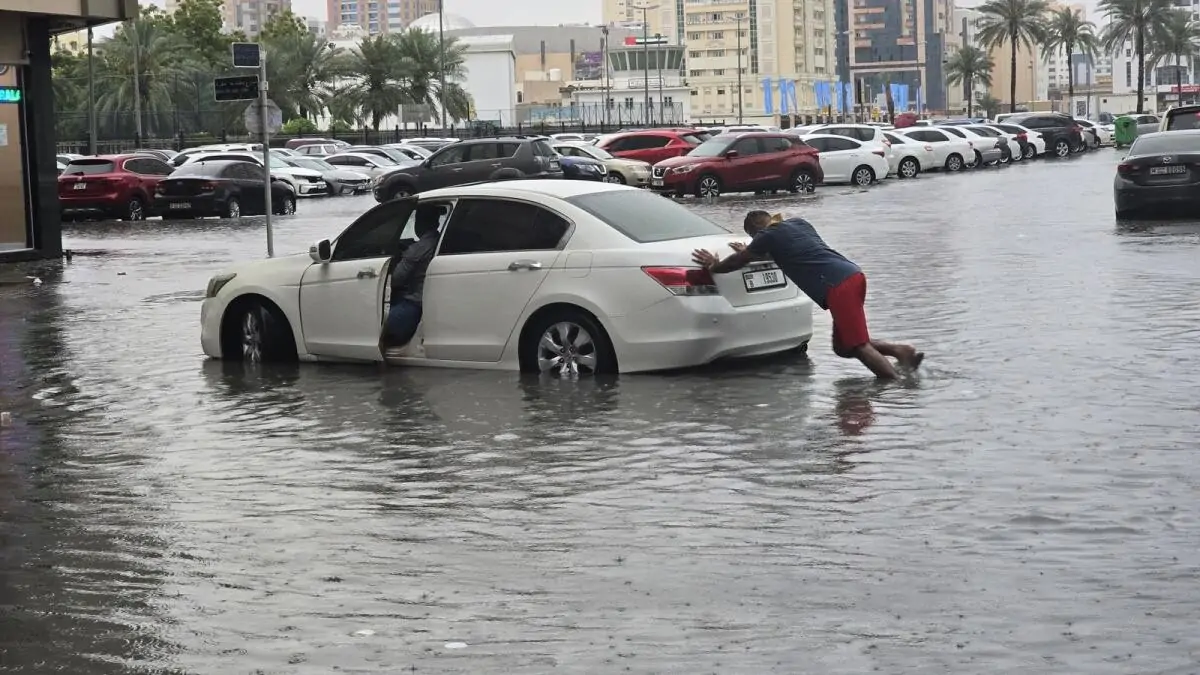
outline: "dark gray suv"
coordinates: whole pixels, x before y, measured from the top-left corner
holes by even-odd
[[[374,189],[376,201],[384,202],[430,190],[477,182],[524,178],[563,178],[563,172],[554,150],[544,138],[537,138],[512,136],[463,140],[443,147],[418,165],[385,174]]]

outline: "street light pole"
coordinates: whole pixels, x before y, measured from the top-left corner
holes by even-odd
[[[744,18],[740,12],[736,17],[737,33],[737,53],[738,57],[737,62],[737,80],[738,94],[737,98],[738,102],[738,123],[743,124],[744,112],[743,101],[744,89],[742,81],[742,51],[741,28],[742,22]]]
[[[661,49],[661,34],[656,33],[655,37],[656,39],[657,54],[656,63],[658,70],[657,74],[658,78],[659,114],[659,123],[665,123],[665,115],[663,93],[662,63],[664,54],[664,50]]]
[[[609,103],[611,82],[609,68],[609,56],[608,52],[609,46],[609,27],[606,25],[601,28],[602,34],[602,39],[603,73],[604,81],[603,117],[604,123],[607,127],[610,121],[610,108]]]
[[[134,78],[134,101],[135,123],[135,132],[136,144],[141,147],[142,144],[143,133],[141,107],[141,91],[139,58],[140,46],[140,33],[138,29],[138,23],[136,19],[130,23],[133,30],[133,56]]]
[[[642,12],[643,18],[643,42],[644,74],[644,107],[645,123],[650,124],[650,112],[652,105],[649,89],[649,52],[648,13],[650,10],[657,9],[657,5],[651,6],[635,6],[634,9]]]
[[[441,125],[443,133],[447,130],[447,118],[446,103],[447,99],[446,82],[446,60],[444,26],[444,0],[438,0],[439,39],[440,87]]]
[[[95,99],[94,74],[93,29],[89,26],[87,30],[88,72],[88,82],[89,102],[88,106],[89,154],[93,156],[97,155],[97,133]]]

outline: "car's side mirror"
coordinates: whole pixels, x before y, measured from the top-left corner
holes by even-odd
[[[729,150],[724,153],[724,157],[727,159],[737,158],[739,154],[737,150]]]
[[[332,256],[332,248],[331,243],[328,239],[324,239],[310,246],[310,256],[314,262],[321,263],[326,263],[330,261]]]

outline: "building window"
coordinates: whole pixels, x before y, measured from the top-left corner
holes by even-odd
[[[719,87],[716,91],[717,96],[718,95],[725,95],[725,89]]]
[[[1125,72],[1126,86],[1128,87],[1132,86],[1132,62],[1126,62],[1125,67]]]
[[[723,49],[708,50],[708,57],[725,57],[725,50]]]
[[[700,77],[704,76],[705,72],[704,70],[690,70],[689,75],[693,77]]]
[[[634,99],[632,97],[629,97],[625,98],[624,103],[626,108],[632,108],[634,103]],[[265,177],[264,180],[265,182]]]
[[[704,38],[704,32],[688,32],[688,40],[700,40]]]
[[[700,58],[705,54],[701,51],[690,51],[689,54],[689,58]]]
[[[715,76],[722,76],[726,73],[724,69],[713,69],[712,74]]]
[[[713,40],[723,40],[724,36],[723,31],[713,31],[709,33],[709,38]]]

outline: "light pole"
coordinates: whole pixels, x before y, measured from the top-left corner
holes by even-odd
[[[652,104],[649,91],[649,52],[648,13],[650,10],[657,9],[658,5],[650,6],[635,6],[634,9],[642,12],[643,18],[643,29],[644,87],[644,99],[645,123],[650,124],[650,111],[652,108]]]
[[[661,48],[661,34],[656,33],[655,37],[656,41],[657,55],[656,62],[658,73],[659,119],[660,124],[665,122],[665,117],[663,91],[662,64],[664,52]]]
[[[439,69],[441,118],[441,126],[443,134],[447,128],[447,119],[446,102],[447,98],[446,83],[446,74],[444,22],[444,4],[443,0],[438,0],[439,40]]]
[[[742,82],[742,53],[741,26],[744,19],[743,15],[739,12],[736,17],[737,33],[737,82],[738,94],[737,98],[738,102],[738,123],[742,125],[744,114],[743,102],[744,88]]]
[[[133,31],[133,51],[134,85],[135,136],[137,145],[141,147],[143,134],[141,107],[141,91],[139,58],[140,46],[140,33],[138,29],[138,23],[136,19],[131,24]]]
[[[97,155],[97,140],[94,77],[93,29],[89,26],[87,30],[88,74],[88,85],[89,97],[88,111],[89,145],[89,154],[93,156]]]
[[[603,104],[603,119],[606,126],[610,123],[610,111],[609,104],[611,80],[610,81],[609,66],[608,44],[609,34],[609,27],[606,25],[601,27],[602,37],[602,42],[603,74],[604,80],[603,89],[604,93]]]

